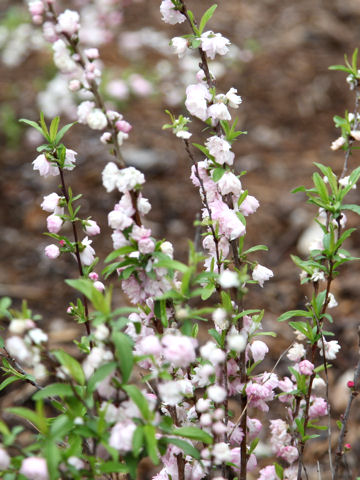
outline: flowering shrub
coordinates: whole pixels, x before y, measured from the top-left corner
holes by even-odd
[[[327,311],[338,304],[330,290],[342,264],[356,259],[343,246],[355,229],[347,228],[345,211],[360,212],[359,205],[345,202],[360,177],[360,167],[350,171],[350,156],[360,136],[358,107],[360,71],[357,67],[357,51],[346,65],[331,68],[347,72],[347,80],[356,95],[354,113],[335,118],[335,125],[341,129],[341,135],[330,148],[345,151],[344,170],[337,176],[331,167],[317,163],[311,188],[299,187],[293,191],[305,193],[309,203],[317,207],[318,234],[309,242],[307,259],[292,256],[300,271],[301,284],[309,283],[313,293],[302,308],[283,313],[278,320],[289,324],[296,338],[284,353],[289,361],[288,374],[262,368],[270,347],[260,338],[276,334],[262,329],[263,310],[242,307],[248,288],[264,288],[274,273],[256,260],[256,252],[267,250],[265,245],[246,246],[247,217],[256,213],[260,202],[246,190],[243,176],[234,174],[235,155],[231,146],[247,132],[239,131],[233,113],[243,102],[234,86],[225,93],[219,92],[208,61],[228,53],[231,40],[206,28],[217,7],[213,5],[197,20],[184,0],[161,0],[160,13],[163,21],[171,25],[183,24],[184,35],[172,38],[170,47],[182,59],[190,49],[199,52],[200,69],[185,90],[185,107],[191,117],[171,114],[164,130],[171,130],[183,145],[192,165],[190,178],[202,200],[202,252],[190,244],[188,264],[175,260],[172,243],[155,238],[145,219],[152,205],[143,195],[144,173],[125,163],[121,150],[133,127],[118,111],[108,109],[101,93],[102,67],[97,48],[83,48],[81,40],[81,16],[74,9],[59,13],[53,0],[32,0],[28,6],[35,24],[42,24],[45,39],[52,44],[55,65],[67,78],[69,89],[86,97],[77,108],[78,121],[101,133],[99,140],[110,148],[114,158],[101,172],[105,192],[119,192],[119,200],[108,214],[108,224],[112,231],[113,249],[100,276],[96,271],[98,260],[91,238],[102,233],[95,219],[81,217],[81,195],[74,193],[68,182],[76,167],[76,152],[62,143],[72,124],[61,127],[58,115],[49,124],[41,113],[39,122],[21,120],[37,130],[44,140],[32,165],[42,177],[59,176],[59,190],[46,194],[40,207],[47,213],[47,234],[52,242],[45,249],[45,255],[54,260],[70,253],[77,265],[80,278],[65,281],[82,295],[66,309],[75,322],[84,325],[84,336],[75,342],[80,355],[48,349],[48,338],[24,302],[22,311],[12,310],[10,298],[3,298],[0,307],[10,332],[1,344],[2,369],[6,376],[0,390],[19,380],[34,386],[33,408],[11,407],[5,411],[25,421],[11,429],[1,420],[0,470],[4,479],[63,479],[137,477],[140,462],[148,458],[157,469],[154,480],[247,479],[299,479],[308,477],[304,457],[308,442],[318,436],[317,431],[326,430],[329,446],[329,469],[333,479],[343,478],[344,456],[351,446],[344,441],[352,401],[359,387],[360,363],[349,385],[349,404],[338,424],[340,431],[333,450],[328,371],[341,346],[328,329],[333,317]],[[113,308],[113,295],[119,285],[133,306]],[[272,453],[264,463],[259,442],[269,428]],[[202,141],[193,142],[192,116],[203,122],[205,134]],[[199,333],[201,322],[207,322],[209,336],[202,342]],[[29,433],[24,442],[21,434],[26,427]],[[114,285],[104,285],[110,277]],[[262,423],[270,415],[268,426]]]

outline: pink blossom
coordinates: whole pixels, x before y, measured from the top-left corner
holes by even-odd
[[[47,217],[47,228],[50,233],[54,233],[56,234],[60,231],[63,224],[63,220],[57,215],[53,214]]]
[[[272,277],[273,277],[273,272],[269,269],[259,264],[257,264],[252,273],[252,276],[253,280],[257,281],[262,288],[264,283],[264,282],[268,280]]]
[[[247,417],[247,422],[248,436],[249,440],[252,440],[258,436],[262,428],[262,423],[257,418],[253,418]]]
[[[56,42],[58,38],[55,28],[54,24],[51,22],[45,22],[43,25],[43,34],[44,38],[47,42],[52,43]]]
[[[66,149],[66,154],[65,158],[64,169],[72,171],[75,167],[76,158],[77,152],[71,149]]]
[[[95,107],[95,103],[91,101],[84,101],[78,106],[77,111],[78,122],[84,124],[88,123],[87,122],[87,118],[90,113]],[[113,164],[113,165],[117,166],[114,164]]]
[[[282,391],[283,392],[287,393],[292,391],[296,389],[293,383],[290,379],[289,377],[284,377],[284,379],[280,381],[279,380],[278,386]],[[280,402],[283,403],[288,402],[292,400],[292,395],[281,395],[278,397]]]
[[[108,225],[112,228],[116,230],[123,230],[133,224],[133,219],[127,216],[123,211],[119,210],[112,210],[108,215]]]
[[[132,441],[134,433],[136,429],[136,424],[128,420],[123,422],[119,422],[115,424],[115,425],[111,430],[110,434],[109,445],[119,451],[120,454],[124,454],[132,450]]]
[[[45,249],[45,254],[48,258],[53,259],[57,258],[60,254],[60,250],[58,246],[54,244],[50,244],[52,245],[48,245]]]
[[[40,0],[34,0],[36,1],[31,1],[28,6],[29,7],[29,11],[32,16],[41,16],[44,12],[44,5],[42,1]]]
[[[128,241],[120,230],[116,230],[112,233],[111,238],[112,236],[113,246],[114,250],[118,249],[122,247],[130,244],[129,241]]]
[[[86,220],[86,224],[84,230],[86,234],[90,236],[94,236],[100,233],[100,228],[96,222],[97,221],[90,220]]]
[[[307,360],[302,360],[298,365],[299,372],[303,375],[308,375],[308,376],[312,375],[312,374],[314,370],[314,366],[311,362]]]
[[[86,248],[84,248],[80,253],[80,257],[81,261],[84,265],[91,265],[93,262],[95,258],[95,251],[91,246],[92,240],[89,240],[87,236],[82,240],[81,245]]]
[[[275,466],[271,465],[268,466],[260,470],[258,480],[279,480],[279,478],[276,473],[275,468]]]
[[[327,342],[324,337],[323,342],[322,340],[318,340],[317,344],[320,350],[320,353],[323,357],[323,343],[324,343],[325,352],[325,356],[326,360],[332,360],[336,358],[337,354],[341,347],[340,346],[337,340],[334,340]]]
[[[94,283],[94,287],[99,291],[101,292],[105,290],[105,286],[102,282],[98,281],[95,281]]]
[[[294,343],[292,347],[289,350],[287,354],[287,356],[291,361],[295,362],[299,362],[301,358],[305,355],[306,352],[304,347],[303,345],[298,343]]]
[[[131,233],[131,237],[137,242],[143,239],[149,238],[151,235],[151,229],[148,229],[143,226],[134,225]]]
[[[173,25],[179,23],[183,23],[186,19],[186,17],[180,12],[176,10],[175,10],[173,2],[170,0],[162,0],[162,2],[160,6],[160,12],[162,16],[162,20],[166,23]]]
[[[216,403],[222,403],[225,399],[227,394],[225,389],[219,385],[213,385],[209,387],[208,387],[207,391],[208,397]]]
[[[261,341],[257,340],[256,340],[250,345],[250,349],[254,360],[254,362],[262,361],[269,350],[269,349],[265,343]]]
[[[150,238],[142,238],[138,243],[138,248],[141,254],[148,254],[152,253],[155,249],[155,245],[154,241]]]
[[[149,335],[141,339],[141,340],[137,345],[137,350],[142,353],[140,354],[146,355],[150,355],[159,356],[162,352],[162,347],[160,342],[158,338],[154,335]]]
[[[242,187],[239,178],[229,171],[226,171],[221,178],[217,183],[218,188],[220,192],[222,195],[233,194],[236,196],[240,196],[241,195]]]
[[[6,450],[2,448],[0,448],[0,471],[6,470],[9,467],[11,459]]]
[[[234,158],[235,156],[233,152],[231,152],[231,144],[226,140],[222,137],[217,136],[209,137],[205,143],[209,151],[210,155],[214,156],[216,162],[222,165],[225,163],[229,165],[233,165]]]
[[[197,341],[189,337],[181,335],[171,335],[169,334],[164,336],[162,340],[162,344],[164,348],[163,354],[166,361],[167,361],[176,367],[188,367],[191,363],[195,361],[196,357],[195,348]]]
[[[213,220],[219,222],[219,232],[227,237],[231,241],[236,239],[245,234],[245,227],[238,217],[235,212],[228,207],[222,200],[215,200],[209,204],[211,211]]]
[[[34,170],[38,170],[40,175],[45,177],[52,176],[57,176],[59,173],[59,168],[55,165],[51,164],[47,159],[44,154],[41,154],[32,162]]]
[[[229,88],[231,89],[226,93],[226,99],[228,100],[230,108],[231,107],[237,109],[242,102],[242,100],[241,96],[237,95],[237,89],[233,88]]]
[[[48,195],[43,197],[43,201],[41,204],[41,208],[45,211],[51,213],[52,213],[58,208],[59,202],[61,198],[57,193],[52,193]]]
[[[201,120],[206,121],[208,117],[208,113],[207,102],[211,100],[211,96],[206,85],[202,84],[195,84],[189,85],[186,89],[186,98],[185,105],[188,111],[193,115]]]
[[[70,36],[78,32],[80,25],[79,21],[80,19],[78,12],[67,9],[63,13],[58,16],[57,29],[59,32],[68,34]]]
[[[121,131],[125,133],[129,133],[131,131],[132,127],[132,125],[128,122],[124,120],[118,120],[115,125],[117,129],[117,130]]]
[[[327,403],[324,398],[318,397],[312,397],[310,406],[309,411],[309,418],[312,419],[318,418],[318,417],[326,415],[328,412],[328,407]]]
[[[277,454],[280,457],[284,459],[290,464],[297,460],[298,456],[299,456],[297,448],[293,446],[289,445],[282,447]]]
[[[30,480],[48,480],[49,476],[46,461],[44,458],[36,457],[28,457],[23,460],[19,472]]]
[[[239,207],[239,211],[245,216],[255,213],[259,206],[259,204],[258,200],[254,197],[250,195],[247,195],[247,196],[240,205]]]
[[[99,50],[96,48],[87,48],[89,49],[85,49],[84,53],[88,59],[93,60],[99,58]]]
[[[206,31],[201,36],[201,49],[206,53],[207,57],[213,60],[216,54],[225,55],[228,51],[228,45],[230,45],[230,41],[219,33],[213,34],[215,33],[211,31]]]
[[[247,464],[247,471],[251,472],[252,471],[256,469],[257,465],[257,460],[255,454],[252,453],[248,459]],[[240,451],[240,448],[239,449]]]
[[[183,58],[185,55],[187,51],[188,47],[188,43],[187,39],[180,37],[173,37],[170,44],[175,54],[177,54],[179,58]]]
[[[231,120],[231,116],[226,105],[223,103],[213,103],[208,109],[208,116],[212,118],[212,119],[216,121],[219,120]]]
[[[251,381],[247,385],[245,390],[248,397],[250,406],[252,406],[266,412],[270,409],[266,403],[267,402],[273,400],[274,396],[273,388],[271,382],[265,382],[262,384]]]
[[[92,272],[89,274],[89,278],[94,281],[97,281],[99,277],[97,273],[96,272]]]

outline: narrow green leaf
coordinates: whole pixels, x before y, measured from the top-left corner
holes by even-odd
[[[217,5],[215,4],[208,9],[206,11],[203,15],[200,22],[199,28],[199,32],[200,36],[202,34],[207,23],[212,17],[217,7]]]
[[[359,215],[360,215],[360,206],[355,204],[346,204],[341,206],[341,209],[350,210]]]
[[[311,318],[311,314],[307,311],[299,310],[292,310],[287,312],[286,312],[279,316],[277,320],[277,321],[282,322],[294,317],[297,316],[308,318]]]
[[[166,444],[167,445],[174,445],[180,448],[181,448],[184,453],[184,456],[190,456],[195,459],[200,460],[201,457],[198,449],[194,448],[190,443],[184,440],[178,438],[170,437],[162,437],[160,441],[161,442]]]
[[[128,394],[131,399],[136,405],[140,411],[144,419],[150,421],[150,420],[152,416],[151,412],[149,408],[148,402],[140,390],[134,385],[125,385],[121,387],[124,389],[123,390]]]
[[[78,122],[75,122],[68,124],[61,128],[60,130],[57,134],[55,139],[55,143],[56,145],[59,144],[59,143],[63,137],[71,127],[77,123]]]
[[[227,171],[223,168],[217,167],[219,168],[215,168],[212,172],[212,178],[215,183],[217,183],[222,177],[225,173]]]
[[[60,116],[56,116],[52,121],[50,125],[50,131],[49,129],[50,138],[51,142],[54,142],[56,137],[59,124],[60,120]]]
[[[114,332],[112,335],[112,339],[114,343],[116,356],[119,361],[119,364],[122,376],[122,382],[127,383],[131,375],[134,363],[133,355],[132,350],[132,341],[130,337],[121,332]]]
[[[6,411],[27,420],[37,428],[41,433],[45,434],[47,431],[47,425],[46,418],[40,415],[34,411],[24,407],[13,407],[5,409]]]
[[[89,393],[93,393],[97,387],[99,383],[107,377],[115,370],[117,365],[116,362],[111,362],[105,364],[98,368],[95,372],[89,379],[87,384],[87,388]]]
[[[20,378],[15,376],[11,376],[7,378],[0,384],[0,391],[4,389],[9,385],[14,382],[18,380],[20,380]]]
[[[321,176],[316,172],[313,175],[313,181],[318,193],[321,200],[326,203],[329,201],[329,197],[327,188],[325,183]]]
[[[343,71],[347,73],[351,73],[352,71],[352,70],[342,65],[331,65],[333,66],[329,66],[328,69],[331,70]]]
[[[157,446],[156,434],[156,430],[154,426],[148,424],[143,427],[143,430],[145,438],[145,442],[147,450],[147,452],[154,465],[158,465],[160,461],[159,456],[159,454]]]
[[[108,461],[104,463],[102,463],[99,467],[99,471],[104,474],[109,473],[126,473],[130,472],[128,466],[117,461]]]
[[[132,452],[135,457],[138,457],[141,451],[144,444],[144,437],[143,426],[139,425],[136,429],[133,436],[132,443]]]
[[[38,131],[44,136],[44,133],[41,127],[35,122],[30,120],[24,119],[20,119],[19,122],[24,123],[34,128]]]
[[[213,442],[213,437],[208,433],[196,427],[189,426],[187,427],[182,427],[173,429],[171,433],[178,436],[202,442],[206,444],[212,444]]]
[[[105,260],[105,263],[108,263],[118,258],[119,257],[123,256],[136,250],[137,249],[133,246],[129,245],[120,248],[114,251],[107,256]]]
[[[34,400],[38,400],[47,398],[57,396],[61,398],[69,396],[74,396],[74,392],[72,390],[70,385],[62,383],[56,383],[48,385],[41,390],[37,391],[32,397]]]
[[[63,350],[58,351],[52,352],[61,365],[65,367],[69,373],[69,374],[78,384],[83,385],[85,384],[85,376],[82,367],[78,361],[70,355]]]

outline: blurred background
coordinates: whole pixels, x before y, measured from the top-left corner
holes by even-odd
[[[350,55],[360,44],[360,2],[356,0],[219,0],[214,20],[209,26],[230,39],[232,46],[228,57],[217,57],[212,67],[221,92],[235,86],[244,100],[238,111],[240,129],[249,132],[239,138],[234,147],[237,171],[248,171],[242,183],[260,202],[260,210],[248,219],[248,245],[266,244],[270,251],[256,256],[260,262],[274,271],[275,276],[263,289],[253,286],[245,302],[245,308],[265,308],[264,328],[279,332],[278,338],[270,340],[273,364],[292,340],[291,330],[276,322],[277,316],[287,310],[303,306],[310,291],[299,285],[298,270],[290,260],[290,254],[305,255],[299,241],[310,226],[317,210],[305,204],[303,195],[289,192],[298,185],[309,185],[315,161],[330,165],[341,174],[344,153],[330,151],[330,143],[338,137],[332,118],[354,108],[354,96],[345,81],[345,73],[328,71],[329,65],[343,63],[344,53]],[[73,259],[63,257],[53,262],[44,256],[44,247],[51,242],[43,233],[46,228],[46,213],[39,208],[44,196],[56,190],[57,177],[44,179],[31,169],[40,140],[35,132],[18,123],[19,118],[38,119],[41,109],[49,119],[59,113],[63,125],[75,119],[78,99],[68,91],[66,77],[58,75],[52,60],[51,49],[42,38],[41,28],[31,24],[25,4],[19,0],[0,0],[0,196],[1,214],[0,256],[0,295],[11,297],[16,308],[25,297],[31,310],[42,315],[41,325],[49,332],[53,345],[71,344],[78,332],[66,317],[66,307],[75,295],[63,282],[78,275]],[[109,106],[117,108],[134,127],[124,149],[125,159],[145,172],[147,180],[144,192],[154,206],[147,218],[155,236],[173,241],[177,259],[186,260],[189,240],[196,238],[194,224],[201,206],[198,193],[189,181],[190,164],[180,140],[161,128],[167,122],[166,107],[176,114],[186,113],[183,106],[185,85],[194,82],[199,63],[195,53],[180,60],[170,52],[169,38],[189,33],[185,24],[172,27],[161,22],[157,0],[132,1],[58,0],[55,7],[60,11],[66,7],[80,10],[84,45],[99,47],[106,71],[101,88]],[[102,227],[101,240],[95,237],[93,245],[101,259],[98,270],[100,274],[105,256],[112,250],[111,231],[107,224],[107,214],[117,201],[116,194],[107,194],[101,184],[101,171],[111,158],[95,132],[77,124],[64,139],[66,146],[78,152],[78,167],[66,177],[75,194],[83,193],[81,215],[92,216]],[[343,347],[330,372],[331,388],[335,389],[333,411],[336,418],[343,410],[347,399],[346,382],[358,358],[356,329],[359,322],[359,266],[343,266],[341,277],[334,282],[333,292],[340,305],[332,311],[335,321],[331,328]],[[349,456],[349,464],[360,455],[360,443],[355,427],[359,426],[360,414],[355,403],[348,439],[355,454]],[[188,6],[198,16],[213,3],[208,0],[188,0]],[[356,256],[360,256],[360,233],[355,231],[346,247]],[[201,143],[206,138],[201,124],[193,121],[193,142]],[[326,439],[313,444],[320,454],[326,455]],[[349,212],[348,225],[357,226],[358,219]],[[351,159],[351,169],[359,164],[356,151]],[[355,189],[349,203],[357,203],[360,197]],[[127,302],[116,289],[116,302]],[[17,398],[14,390],[12,398],[3,399],[3,406]]]

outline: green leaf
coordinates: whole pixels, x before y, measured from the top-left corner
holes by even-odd
[[[144,442],[144,438],[143,425],[138,425],[133,435],[132,442],[132,452],[135,457],[138,457],[142,449]]]
[[[79,291],[89,299],[92,303],[95,309],[106,315],[110,313],[110,307],[109,298],[105,297],[100,291],[95,288],[94,283],[89,279],[82,278],[78,279],[74,279],[66,280],[64,281],[73,288]]]
[[[154,305],[154,311],[156,318],[160,319],[163,326],[166,328],[168,327],[168,320],[166,310],[166,302],[165,298],[160,300],[155,300]]]
[[[12,407],[6,409],[6,411],[27,420],[37,428],[41,433],[46,434],[47,430],[48,430],[46,418],[32,410],[22,407]]]
[[[134,385],[124,385],[126,386],[122,386],[123,390],[128,394],[131,399],[136,405],[140,411],[144,419],[150,421],[152,416],[153,416],[149,408],[148,402],[147,400],[139,389]]]
[[[199,28],[199,32],[200,36],[202,34],[207,23],[212,17],[217,7],[217,5],[215,4],[209,8],[203,15],[200,22]]]
[[[359,215],[360,215],[360,206],[355,204],[346,204],[341,206],[341,209],[350,210],[354,212]]]
[[[71,127],[77,123],[78,122],[75,122],[68,124],[61,128],[60,130],[57,134],[55,139],[55,143],[56,145],[59,144],[59,143],[63,137]]]
[[[53,383],[55,384],[48,385],[41,390],[37,391],[33,396],[32,398],[35,400],[45,399],[50,397],[57,396],[61,398],[69,396],[74,396],[74,393],[70,385],[62,383]]]
[[[35,122],[30,120],[24,119],[20,119],[19,122],[24,123],[34,128],[38,131],[44,136],[44,133],[41,127]]]
[[[193,143],[191,144],[198,149],[208,158],[213,158],[209,153],[208,149],[202,145],[201,144]]]
[[[157,446],[156,434],[156,430],[154,426],[152,425],[144,425],[143,430],[145,438],[145,442],[148,454],[154,464],[154,465],[158,465],[160,460],[159,458],[159,454]]]
[[[103,365],[96,370],[94,374],[90,377],[88,381],[87,388],[89,393],[93,393],[97,387],[99,383],[112,373],[116,368],[117,364],[116,362],[111,362]]]
[[[278,479],[283,480],[284,470],[282,466],[275,462],[274,464],[276,475],[280,478]]]
[[[258,251],[268,251],[268,247],[264,245],[256,245],[243,252],[242,255],[246,255],[250,253],[252,253]]]
[[[199,450],[194,447],[188,442],[184,440],[178,438],[170,437],[162,437],[160,441],[161,442],[166,444],[167,445],[174,445],[180,448],[181,448],[184,453],[184,456],[190,456],[195,459],[200,460],[201,456],[200,455]]]
[[[48,141],[51,141],[50,138],[48,129],[46,123],[44,119],[44,115],[43,112],[40,112],[40,123],[43,133],[43,134]]]
[[[313,181],[318,193],[321,200],[326,203],[329,201],[329,197],[327,188],[325,183],[321,176],[316,172],[313,175]]]
[[[105,263],[108,263],[114,260],[119,257],[123,256],[136,250],[137,249],[133,246],[129,245],[120,248],[114,251],[107,256],[105,260]]]
[[[59,480],[58,466],[61,460],[61,457],[59,449],[54,440],[47,439],[44,445],[44,455],[46,459],[50,480]]]
[[[50,125],[50,140],[53,144],[54,142],[56,137],[59,124],[60,120],[60,116],[56,116],[52,121]]]
[[[352,70],[342,65],[331,65],[333,66],[329,66],[328,69],[331,70],[343,71],[347,73],[352,73]]]
[[[207,286],[202,289],[201,299],[204,301],[211,297],[211,296],[215,290],[215,286],[211,284],[208,284]]]
[[[129,469],[128,469],[127,465],[121,463],[117,461],[109,461],[102,463],[99,467],[99,471],[104,474],[109,473],[128,473]]]
[[[277,321],[282,322],[287,320],[296,316],[308,318],[311,318],[311,314],[307,311],[299,310],[292,310],[287,312],[286,312],[279,316],[277,320]]]
[[[18,380],[20,380],[20,378],[15,376],[11,376],[7,378],[0,384],[0,391],[4,389],[9,385],[14,382]]]
[[[212,172],[212,178],[215,183],[217,183],[222,177],[225,173],[227,171],[223,168],[217,167],[219,168],[215,168]]]
[[[114,332],[112,335],[112,339],[114,343],[116,356],[119,361],[119,364],[122,376],[122,382],[127,383],[131,375],[134,363],[133,355],[132,350],[133,343],[130,337],[121,332]]]
[[[164,268],[172,270],[177,270],[183,273],[185,273],[189,267],[186,265],[178,261],[170,259],[169,257],[165,258],[161,258],[156,264],[156,268]],[[165,254],[164,257],[166,257]]]
[[[171,431],[172,434],[175,435],[191,439],[192,440],[198,441],[202,442],[206,444],[212,444],[213,442],[213,437],[208,433],[196,427],[188,426],[189,427],[184,427],[176,428]]]
[[[74,358],[63,350],[58,351],[52,352],[61,365],[65,367],[69,373],[69,374],[78,384],[83,385],[85,384],[85,376],[82,368],[79,362]]]

